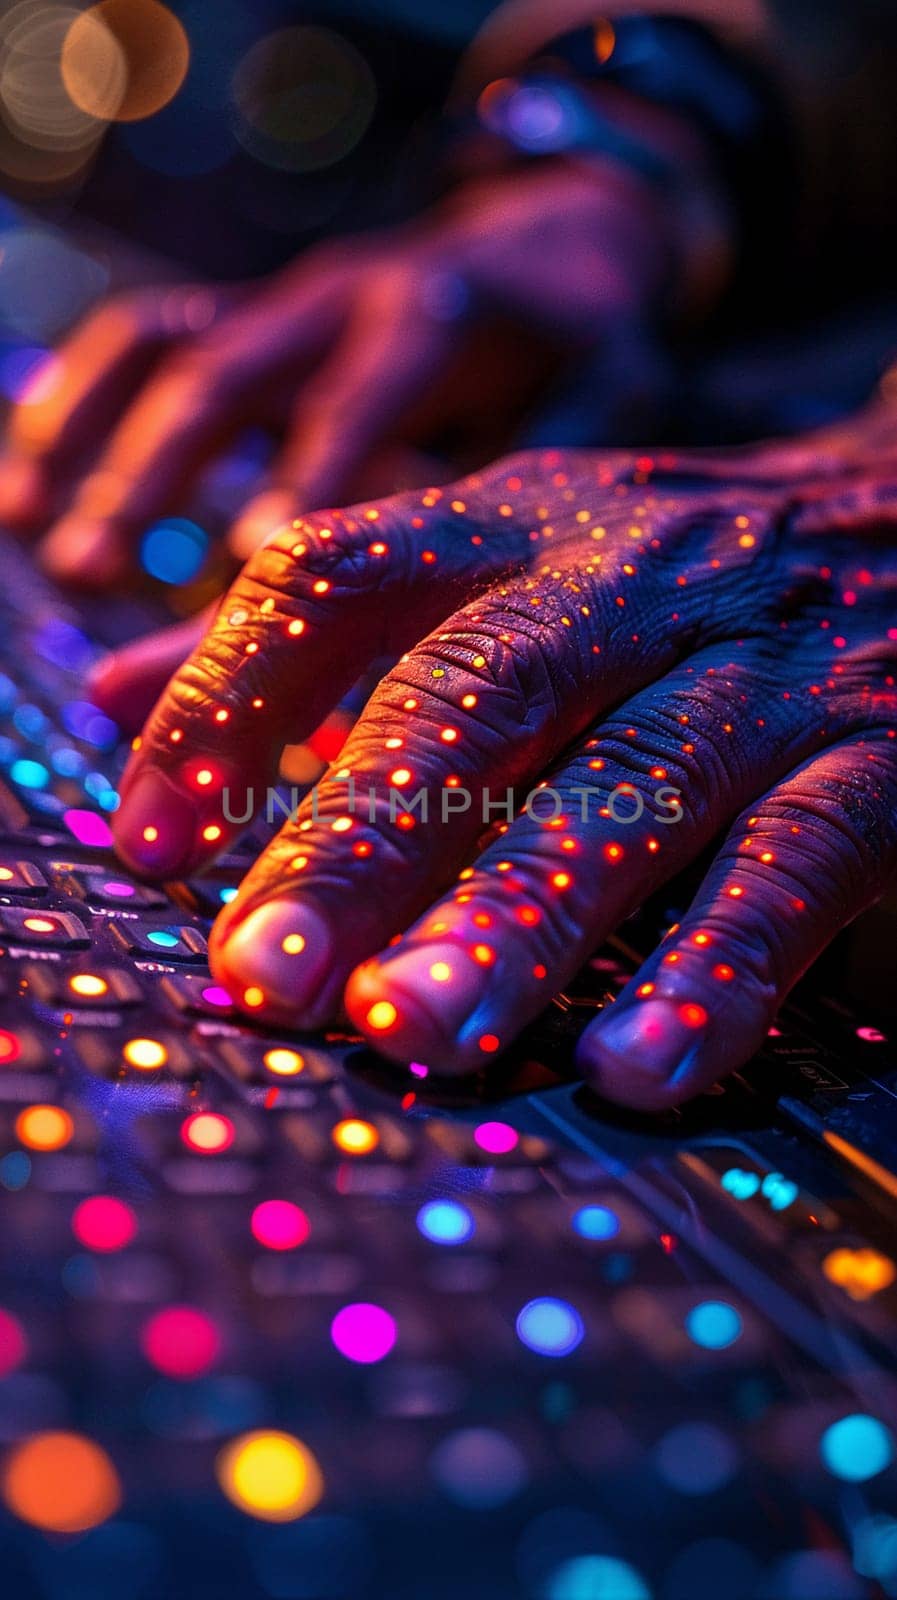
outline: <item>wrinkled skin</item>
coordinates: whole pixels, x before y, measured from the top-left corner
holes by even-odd
[[[222,789],[238,819],[247,784],[261,797],[285,743],[305,739],[375,656],[396,657],[318,790],[257,861],[212,930],[211,967],[247,1011],[304,1028],[326,1023],[344,1002],[353,1021],[386,1054],[449,1074],[479,1068],[503,1047],[643,899],[718,837],[719,851],[689,913],[579,1043],[581,1069],[609,1099],[653,1110],[683,1100],[745,1061],[759,1046],[782,998],[835,932],[880,894],[897,868],[897,542],[897,422],[884,407],[831,434],[727,455],[522,454],[448,488],[298,519],[249,560],[204,640],[164,693],[128,766],[115,827],[119,852],[136,871],[159,878],[199,869],[240,830],[222,819]],[[501,801],[512,784],[519,802],[544,778],[560,799],[484,831],[479,792]],[[430,819],[389,811],[389,789],[428,790]],[[470,790],[473,804],[439,820],[445,787]],[[349,774],[362,797],[352,815],[346,796]]]

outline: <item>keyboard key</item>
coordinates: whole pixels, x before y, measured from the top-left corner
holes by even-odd
[[[235,1015],[233,1002],[225,989],[208,976],[199,974],[186,974],[175,976],[165,976],[159,987],[168,1000],[179,1012],[194,1016],[211,1017],[228,1020]]]
[[[14,896],[43,896],[47,891],[47,881],[40,869],[31,862],[4,857],[0,862],[0,894]]]
[[[188,925],[168,925],[161,927],[154,927],[137,922],[128,921],[112,923],[111,931],[114,939],[128,954],[159,960],[178,962],[205,961],[207,948],[206,940],[199,930]]]
[[[90,935],[81,921],[74,914],[60,912],[30,911],[24,909],[0,906],[0,932],[9,941],[22,945],[40,946],[59,949],[87,948],[91,942]]]
[[[130,972],[106,967],[64,969],[57,963],[35,962],[24,965],[20,972],[34,999],[43,1004],[60,1010],[107,1010],[140,1005],[145,997],[139,984]]]
[[[93,868],[82,868],[74,864],[53,862],[53,871],[58,885],[61,889],[95,905],[129,911],[162,908],[171,904],[163,892],[149,886],[135,883],[119,874],[99,871]]]

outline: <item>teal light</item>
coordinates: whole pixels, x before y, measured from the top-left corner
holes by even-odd
[[[417,1215],[417,1225],[420,1232],[432,1242],[444,1245],[456,1245],[466,1242],[475,1232],[475,1223],[470,1211],[460,1203],[448,1200],[435,1200],[422,1206]]]
[[[761,1184],[760,1177],[756,1174],[736,1167],[727,1170],[721,1177],[721,1187],[736,1200],[743,1201],[750,1199],[759,1191]]]
[[[874,1417],[857,1412],[847,1416],[834,1423],[823,1433],[820,1443],[820,1453],[823,1463],[832,1475],[846,1482],[860,1483],[875,1477],[890,1465],[894,1457],[894,1439],[888,1428]]]
[[[719,1301],[705,1301],[692,1308],[686,1318],[685,1325],[689,1336],[696,1345],[709,1350],[723,1350],[734,1344],[742,1333],[742,1318],[736,1309],[727,1302]]]
[[[180,942],[179,935],[167,929],[156,929],[147,933],[147,938],[149,942],[158,947],[170,949],[178,946]]]
[[[773,1211],[782,1211],[790,1207],[799,1196],[799,1186],[779,1172],[767,1174],[762,1183],[762,1193]]]
[[[567,1560],[553,1575],[547,1588],[547,1600],[651,1600],[650,1592],[641,1576],[627,1563],[613,1557],[593,1555],[586,1555]]]
[[[46,767],[37,761],[25,758],[15,760],[10,769],[10,775],[13,781],[22,787],[33,789],[43,789],[48,784],[50,775]]]
[[[597,1204],[590,1204],[582,1207],[574,1214],[572,1221],[573,1228],[581,1237],[591,1240],[607,1240],[615,1237],[620,1232],[620,1222],[615,1213],[608,1208]]]

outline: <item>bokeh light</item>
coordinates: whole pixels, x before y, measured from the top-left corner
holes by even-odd
[[[273,1250],[283,1251],[295,1249],[305,1243],[310,1233],[310,1224],[304,1211],[295,1203],[284,1200],[273,1199],[259,1203],[254,1209],[251,1218],[251,1232],[259,1243]]]
[[[141,542],[140,557],[143,568],[151,576],[168,585],[178,585],[188,582],[198,574],[204,562],[209,543],[208,536],[200,526],[186,518],[170,517],[152,526],[145,534]]]
[[[149,1318],[141,1332],[141,1346],[148,1361],[158,1370],[171,1378],[187,1380],[197,1377],[209,1370],[219,1354],[221,1342],[217,1325],[208,1315],[190,1306],[174,1305],[162,1309]]]
[[[481,1123],[474,1131],[474,1141],[484,1151],[490,1154],[507,1154],[515,1148],[519,1141],[519,1136],[516,1130],[508,1124],[497,1121]]]
[[[651,1600],[650,1591],[641,1577],[631,1565],[614,1557],[602,1555],[583,1555],[567,1560],[555,1571],[547,1587],[546,1600]]]
[[[235,1131],[232,1121],[222,1114],[210,1112],[197,1112],[187,1118],[181,1126],[181,1138],[189,1149],[198,1154],[210,1156],[222,1153],[234,1143]]]
[[[429,1463],[432,1475],[449,1498],[459,1505],[483,1510],[495,1508],[508,1502],[525,1487],[528,1477],[526,1462],[519,1448],[502,1433],[490,1428],[472,1428],[461,1430],[449,1436],[438,1445]]]
[[[24,1329],[18,1319],[5,1310],[0,1309],[0,1379],[4,1378],[17,1369],[25,1359],[27,1354],[27,1341]]]
[[[423,1205],[417,1213],[417,1225],[420,1232],[432,1242],[444,1245],[458,1245],[470,1239],[475,1231],[474,1219],[467,1207],[456,1201],[444,1200],[434,1200]]]
[[[47,1104],[35,1104],[22,1110],[16,1118],[15,1131],[20,1142],[29,1148],[38,1151],[55,1151],[65,1147],[73,1137],[74,1125],[70,1114],[62,1108]]]
[[[14,1448],[7,1459],[2,1482],[3,1498],[9,1510],[24,1521],[49,1532],[67,1534],[80,1533],[97,1526],[115,1513],[121,1502],[121,1486],[111,1459],[97,1444],[82,1435],[66,1432],[45,1432],[33,1436]]]
[[[620,1222],[615,1213],[608,1208],[597,1204],[590,1204],[582,1207],[574,1214],[572,1221],[574,1230],[580,1237],[590,1240],[608,1240],[618,1236],[620,1229]]]
[[[64,86],[73,104],[90,117],[103,121],[136,121],[151,116],[172,100],[185,80],[190,58],[189,42],[183,26],[173,12],[156,0],[101,0],[71,21],[62,46],[60,69]]]
[[[562,1357],[571,1353],[583,1340],[585,1331],[583,1322],[577,1310],[567,1302],[553,1297],[540,1297],[527,1303],[517,1316],[516,1329],[520,1342],[536,1353],[552,1357]]]
[[[366,132],[376,106],[376,86],[370,67],[357,49],[339,34],[320,26],[295,26],[278,30],[257,41],[240,62],[233,80],[233,98],[238,112],[237,135],[248,152],[267,165],[285,170],[309,172],[329,167],[349,154]]]
[[[867,1414],[855,1413],[842,1418],[828,1427],[823,1434],[820,1443],[820,1453],[823,1463],[832,1475],[846,1482],[857,1483],[865,1482],[881,1473],[894,1460],[894,1439],[889,1429],[877,1419]]]
[[[742,1331],[742,1319],[737,1310],[725,1301],[707,1301],[698,1304],[689,1311],[685,1325],[689,1336],[695,1344],[704,1349],[716,1351],[728,1348],[738,1340]]]
[[[111,1253],[122,1249],[133,1240],[137,1231],[137,1219],[131,1207],[114,1196],[97,1195],[86,1198],[77,1205],[72,1218],[72,1230],[77,1240],[87,1248],[102,1253]]]
[[[331,1337],[337,1350],[348,1359],[359,1364],[374,1364],[384,1359],[394,1347],[398,1332],[396,1321],[381,1307],[374,1304],[361,1302],[345,1306],[335,1316],[331,1325]]]
[[[300,1440],[285,1432],[258,1430],[233,1439],[220,1453],[216,1462],[216,1475],[223,1492],[232,1503],[245,1512],[264,1521],[287,1522],[305,1516],[319,1501],[325,1488],[320,1467],[312,1453]]]

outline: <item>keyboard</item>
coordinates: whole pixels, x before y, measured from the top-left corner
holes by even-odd
[[[240,1018],[205,963],[208,928],[260,843],[248,837],[202,881],[149,887],[132,880],[110,851],[109,821],[122,759],[118,729],[86,698],[84,679],[97,647],[81,614],[37,576],[19,548],[0,540],[0,1522],[5,1593],[28,1600],[708,1600],[854,1600],[897,1593],[897,1027],[886,1011],[860,1015],[835,985],[840,956],[801,984],[752,1065],[680,1111],[648,1119],[603,1104],[575,1078],[571,1053],[581,1027],[616,994],[688,890],[676,885],[628,923],[500,1063],[470,1081],[439,1082],[419,1066],[398,1070],[341,1027],[314,1037],[269,1032]]]

